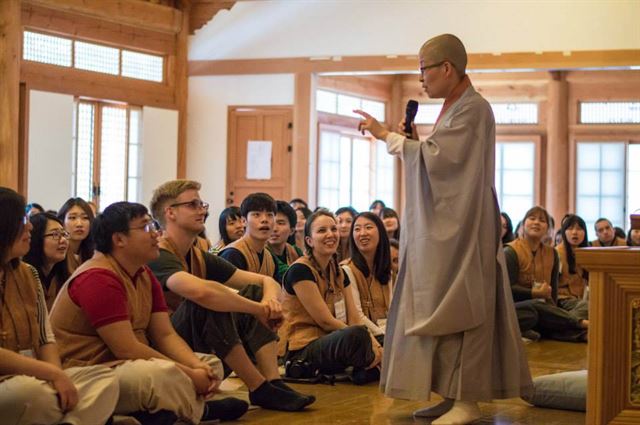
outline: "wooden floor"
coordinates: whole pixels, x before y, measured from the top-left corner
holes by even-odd
[[[436,403],[436,397],[430,402],[412,402],[389,399],[381,395],[376,384],[359,387],[345,383],[339,383],[333,386],[323,384],[315,385],[293,385],[298,391],[316,395],[317,401],[307,411],[296,413],[283,413],[259,409],[251,410],[237,423],[245,424],[304,425],[317,424],[355,424],[384,425],[429,424],[427,420],[412,419],[412,410]],[[480,404],[483,417],[474,424],[523,424],[564,425],[585,424],[585,413],[531,407],[518,398]],[[586,369],[587,345],[546,341],[527,343],[526,348],[532,377],[564,371]]]

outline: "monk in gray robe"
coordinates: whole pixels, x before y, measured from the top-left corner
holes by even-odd
[[[386,141],[388,152],[403,158],[406,183],[406,201],[402,226],[406,229],[401,238],[400,268],[387,324],[381,386],[387,396],[405,399],[429,399],[432,391],[445,398],[441,404],[414,412],[416,416],[438,416],[432,424],[466,424],[482,416],[476,402],[515,397],[527,394],[531,388],[531,380],[520,336],[500,239],[501,220],[494,187],[495,153],[495,123],[490,104],[476,92],[465,72],[467,60],[465,48],[457,37],[446,33],[429,40],[420,49],[420,80],[429,97],[446,99],[433,131],[424,142],[419,141],[414,125],[411,137],[388,131],[366,112],[356,111],[363,117],[358,130],[368,130],[374,137]]]

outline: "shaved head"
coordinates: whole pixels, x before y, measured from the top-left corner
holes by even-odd
[[[465,74],[467,62],[467,56],[465,48],[463,44],[459,38],[451,34],[443,34],[432,38],[425,42],[421,47],[419,55],[423,62],[424,66],[429,66],[447,61],[451,63],[456,70],[458,75],[461,77]]]

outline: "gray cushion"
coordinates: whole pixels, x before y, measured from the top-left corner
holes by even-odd
[[[524,398],[527,402],[539,407],[543,407],[567,410],[586,411],[587,374],[587,370],[581,370],[541,376],[534,379],[534,390],[531,396]]]

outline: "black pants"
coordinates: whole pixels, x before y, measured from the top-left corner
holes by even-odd
[[[341,373],[348,367],[365,368],[371,364],[376,356],[373,352],[371,338],[365,326],[351,326],[332,332],[310,343],[302,349],[288,352],[285,356],[285,360],[300,360],[308,362],[316,369],[325,374]]]
[[[533,305],[538,313],[538,323],[535,328],[543,337],[560,341],[579,342],[586,342],[587,334],[587,329],[581,329],[579,324],[581,319],[575,315],[555,305],[543,302],[534,302]]]
[[[241,313],[218,312],[204,308],[195,303],[185,299],[171,317],[172,323],[177,332],[195,352],[214,353],[223,361],[235,345],[242,344],[250,358],[254,358],[254,354],[264,345],[277,340],[277,335],[263,325],[252,315]],[[238,293],[243,297],[259,302],[262,298],[262,288],[255,285],[249,285]],[[225,363],[224,367],[226,376],[231,372]]]
[[[539,317],[538,312],[533,305],[533,300],[526,300],[524,301],[516,302],[515,305],[518,322],[521,333],[528,331],[534,328],[538,323],[538,319]]]

